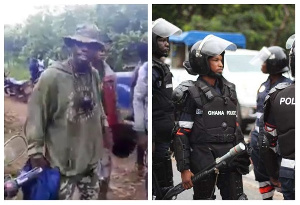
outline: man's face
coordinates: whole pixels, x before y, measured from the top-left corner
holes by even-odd
[[[96,59],[98,60],[105,61],[107,57],[107,53],[105,49],[104,48],[102,49],[97,51],[96,54]]]
[[[167,40],[170,40],[166,37],[167,38],[159,37],[157,39],[157,43],[159,51],[160,51],[165,55],[163,56],[167,56],[169,51],[169,41]]]
[[[212,71],[217,74],[222,74],[223,69],[223,65],[222,60],[223,59],[222,55],[218,55],[216,56],[210,57],[208,60],[209,65]]]
[[[87,65],[91,62],[94,57],[96,51],[99,50],[99,45],[95,43],[84,43],[77,41],[75,41],[73,47],[72,46],[72,51],[73,57],[76,63],[81,64]]]
[[[267,72],[268,74],[267,68],[267,64],[265,61],[262,65],[261,69],[262,73],[266,74]]]

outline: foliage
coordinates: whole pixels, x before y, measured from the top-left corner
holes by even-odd
[[[84,23],[94,23],[100,28],[101,32],[106,33],[112,41],[112,46],[108,61],[115,70],[121,70],[127,63],[137,63],[138,59],[136,49],[131,49],[147,34],[148,26],[148,20],[147,5],[77,5],[55,6],[45,6],[39,7],[37,13],[28,17],[23,24],[11,25],[5,25],[4,30],[4,40],[5,62],[7,68],[9,69],[13,66],[28,68],[28,59],[31,57],[37,57],[37,55],[42,55],[47,63],[47,59],[58,60],[62,60],[67,58],[68,54],[68,49],[63,45],[62,36],[72,35],[76,29],[76,25]]]
[[[295,33],[295,5],[293,4],[286,5],[280,4],[265,5],[241,4],[219,4],[209,5],[205,4],[201,5],[159,5],[153,5],[152,10],[153,14],[152,16],[153,20],[161,17],[173,23],[185,31],[194,30],[199,30],[225,32],[239,32],[245,34],[247,41],[247,48],[259,50],[263,46],[277,45],[285,48],[285,43],[289,36]]]

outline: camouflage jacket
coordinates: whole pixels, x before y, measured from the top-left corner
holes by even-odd
[[[107,121],[103,109],[101,101],[101,95],[99,87],[100,81],[98,73],[93,67],[91,72],[87,74],[74,74],[68,60],[63,62],[56,62],[44,71],[35,87],[28,104],[28,114],[25,129],[26,136],[28,140],[28,155],[33,155],[37,156],[43,154],[50,163],[51,167],[58,167],[62,175],[71,176],[85,173],[97,167],[97,161],[102,157],[103,143],[103,128]],[[81,105],[84,96],[88,96],[92,101],[92,108],[84,111]]]

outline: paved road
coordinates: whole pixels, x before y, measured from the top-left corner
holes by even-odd
[[[249,200],[260,200],[262,199],[260,194],[258,190],[258,184],[254,179],[254,172],[252,171],[247,175],[243,176],[244,191],[248,197]],[[174,178],[174,183],[175,185],[181,182],[181,180],[180,173],[177,171],[176,166],[176,162],[173,158],[172,162]],[[189,200],[193,198],[193,193],[192,189],[182,192],[177,198],[179,200]],[[282,194],[278,192],[275,192],[274,199],[277,200],[283,200]],[[221,197],[219,193],[219,191],[217,188],[216,192],[217,200],[221,200]]]
[[[243,176],[244,191],[248,197],[249,200],[261,200],[262,198],[258,190],[258,184],[255,180],[254,173],[252,170],[248,175]],[[176,162],[173,158],[172,162],[174,177],[174,183],[175,185],[181,182],[181,178],[179,173],[176,168]],[[179,200],[188,200],[193,198],[193,193],[192,189],[183,192],[176,198]],[[277,192],[275,192],[274,197],[275,200],[283,200],[283,197],[281,193]],[[247,131],[245,133],[245,140],[247,140],[249,133],[250,129],[254,126],[251,123],[248,127]],[[217,200],[221,200],[221,197],[217,188],[216,190],[216,194]]]

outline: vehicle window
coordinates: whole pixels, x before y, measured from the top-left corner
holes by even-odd
[[[253,55],[225,55],[226,60],[228,68],[230,72],[261,72],[261,67],[259,66],[254,66],[249,63],[249,61],[255,56]]]

